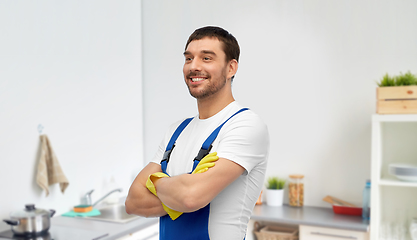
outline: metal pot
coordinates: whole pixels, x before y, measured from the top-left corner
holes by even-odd
[[[13,233],[16,235],[35,236],[41,235],[47,233],[50,227],[50,218],[55,214],[55,210],[49,210],[37,209],[34,204],[26,204],[24,210],[17,211],[10,214],[10,219],[4,219],[3,221],[10,225],[11,225]]]

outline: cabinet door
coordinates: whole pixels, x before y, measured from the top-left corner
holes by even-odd
[[[346,239],[359,240],[369,240],[369,233],[367,232],[354,231],[346,230],[331,228],[316,227],[310,226],[300,225],[300,240],[324,240],[329,239],[342,240]]]

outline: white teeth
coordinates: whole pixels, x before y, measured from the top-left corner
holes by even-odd
[[[205,79],[203,78],[191,78],[192,81],[195,82],[201,81]]]

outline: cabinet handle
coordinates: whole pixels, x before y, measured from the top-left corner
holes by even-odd
[[[359,239],[356,237],[352,236],[348,236],[338,235],[325,233],[317,232],[311,232],[312,235],[318,235],[323,236],[334,237],[348,239]]]

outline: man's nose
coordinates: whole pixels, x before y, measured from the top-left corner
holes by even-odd
[[[190,65],[190,69],[191,73],[193,71],[201,71],[201,61],[200,61],[197,59],[193,59]]]

